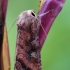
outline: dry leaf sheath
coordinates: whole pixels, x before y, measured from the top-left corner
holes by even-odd
[[[6,28],[5,21],[6,16],[7,4],[8,0],[0,0],[0,70],[9,70],[10,64],[9,54],[8,41]]]

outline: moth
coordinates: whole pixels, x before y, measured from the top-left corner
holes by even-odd
[[[16,49],[16,54],[15,63],[14,70],[42,70],[41,66],[41,62],[40,49],[39,35],[39,31],[41,22],[39,18],[34,12],[33,10],[29,10],[22,12],[17,19],[17,34]]]
[[[41,23],[41,20],[39,18],[40,16],[44,16],[46,14],[50,12],[50,11],[47,12],[40,15],[36,15],[34,11],[32,10],[29,10],[22,12],[17,19],[17,34],[16,49],[16,54],[15,63],[14,70],[42,70],[41,58],[40,53],[41,47],[39,39],[39,32],[40,26],[41,26],[45,34],[46,35],[47,35]]]

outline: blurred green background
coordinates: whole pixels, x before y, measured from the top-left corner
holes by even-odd
[[[58,16],[54,22],[50,30],[47,38],[45,42],[41,52],[42,64],[42,70],[70,70],[70,17],[69,19],[70,15],[70,7],[69,9],[70,4],[70,0],[66,0],[66,4],[65,2],[64,7],[63,9]],[[14,70],[14,63],[15,53],[16,43],[17,29],[16,22],[14,25],[11,30],[10,29],[12,25],[15,20],[22,11],[31,9],[35,10],[36,14],[38,12],[38,8],[39,0],[9,0],[8,5],[6,19],[7,30],[9,31],[10,30],[10,32],[8,34],[9,47],[10,51],[11,69],[12,70]]]

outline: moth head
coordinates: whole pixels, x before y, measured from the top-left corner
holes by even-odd
[[[36,15],[34,11],[35,10],[29,10],[28,9],[27,14],[31,16],[36,17]]]
[[[19,16],[17,20],[17,26],[22,27],[24,24],[25,23],[31,22],[31,19],[36,19],[37,17],[37,16],[33,10],[27,10],[23,12],[22,12]]]

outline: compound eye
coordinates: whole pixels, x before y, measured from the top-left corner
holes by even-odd
[[[32,16],[36,17],[35,16],[35,13],[33,12],[31,12]]]

